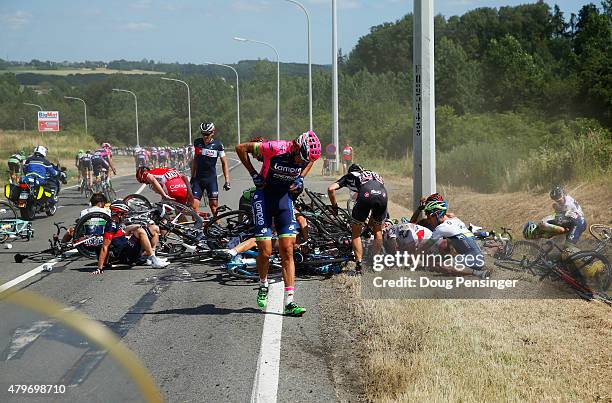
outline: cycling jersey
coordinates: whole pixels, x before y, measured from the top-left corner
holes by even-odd
[[[104,240],[111,240],[111,243],[110,247],[114,256],[118,257],[120,262],[129,264],[137,261],[141,254],[141,248],[140,244],[135,236],[133,236],[128,239],[121,223],[113,220],[109,220],[104,227]]]
[[[366,170],[361,172],[352,172],[345,175],[336,182],[340,188],[347,187],[353,192],[357,193],[356,201],[351,214],[353,219],[360,223],[364,223],[371,214],[372,223],[382,223],[387,215],[387,194],[382,177],[376,172]]]
[[[255,143],[254,156],[263,156],[263,162],[260,174],[265,180],[264,188],[269,191],[280,193],[287,193],[290,187],[308,164],[306,161],[295,162],[294,154],[292,152],[293,141],[278,140],[280,141],[268,141],[260,143]]]
[[[93,168],[92,159],[92,155],[88,153],[84,153],[80,158],[78,162],[78,166],[80,170],[88,169],[92,169]]]
[[[224,145],[217,139],[213,139],[210,143],[205,144],[203,138],[199,138],[194,141],[196,169],[196,177],[200,179],[216,178],[217,173],[216,168],[217,159],[225,156]]]
[[[580,217],[584,218],[584,214],[582,209],[580,205],[569,195],[565,195],[564,200],[562,204],[555,203],[555,211],[564,215],[571,218],[576,218]]]
[[[186,204],[188,194],[187,187],[180,173],[173,168],[156,168],[148,171],[149,174],[154,176],[169,196],[173,198],[178,202],[182,204]]]
[[[110,153],[107,149],[103,148],[96,150],[95,154],[100,155],[106,162],[110,163],[110,157],[111,157]]]
[[[20,154],[14,154],[10,156],[8,160],[8,163],[21,164],[25,161],[26,157]]]
[[[450,243],[459,254],[464,255],[470,255],[474,257],[472,266],[466,263],[466,266],[474,268],[479,268],[483,266],[484,260],[480,247],[478,245],[474,236],[460,219],[456,217],[448,218],[437,226],[431,236],[432,241],[437,241],[443,238],[448,239]]]
[[[342,151],[343,160],[346,161],[351,161],[352,159],[353,148],[349,146],[346,146]]]
[[[109,165],[109,164],[103,157],[100,153],[96,152],[92,157],[92,159],[91,159],[94,175],[97,176],[101,173],[102,170],[108,170],[110,166]]]
[[[402,224],[398,224],[390,225],[383,229],[383,239],[396,239],[398,250],[406,250],[413,249],[425,240],[430,239],[433,233],[429,229],[413,223],[404,223]]]

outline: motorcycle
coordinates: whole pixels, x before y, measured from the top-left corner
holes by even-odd
[[[5,195],[20,211],[21,218],[25,220],[32,220],[37,213],[44,211],[47,216],[53,216],[57,210],[58,195],[60,190],[60,182],[66,185],[66,168],[62,167],[58,169],[58,175],[54,178],[50,178],[57,182],[57,190],[47,188],[42,184],[40,180],[30,176],[25,176],[21,177],[18,184],[7,184],[5,188]]]

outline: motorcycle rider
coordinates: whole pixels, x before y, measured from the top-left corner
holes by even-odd
[[[42,185],[46,189],[52,191],[54,200],[57,202],[60,187],[58,177],[60,177],[62,181],[65,181],[66,176],[64,172],[59,172],[53,164],[46,159],[46,156],[48,151],[46,147],[40,145],[35,147],[32,155],[26,159],[23,169],[24,176],[29,177],[33,177],[38,185]]]

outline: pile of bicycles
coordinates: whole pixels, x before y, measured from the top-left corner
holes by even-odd
[[[577,295],[587,300],[597,300],[612,306],[612,298],[607,294],[612,282],[612,267],[606,254],[609,245],[612,239],[612,227],[604,224],[594,224],[588,229],[595,241],[595,245],[591,250],[571,251],[558,245],[552,240],[545,240],[541,245],[533,241],[520,241],[514,242],[510,253],[495,261],[495,265],[505,269],[529,274],[537,277],[541,280],[548,279],[555,281],[562,281],[572,288]]]
[[[130,208],[125,224],[157,224],[160,228],[161,234],[156,253],[172,262],[194,264],[221,265],[232,276],[249,279],[258,279],[255,263],[257,252],[251,250],[243,253],[238,260],[227,254],[227,249],[254,237],[253,214],[242,210],[231,210],[224,205],[219,208],[217,216],[205,219],[190,208],[171,200],[164,200],[154,203],[138,193],[123,198]],[[296,209],[307,219],[306,237],[299,238],[294,255],[297,272],[327,275],[340,272],[345,264],[353,259],[350,240],[349,215],[343,210],[336,216],[332,211],[332,207],[323,200],[326,196],[306,190],[305,194],[296,201]],[[55,223],[57,231],[46,250],[29,254],[15,254],[15,261],[36,260],[48,256],[62,258],[78,256],[90,259],[95,259],[103,242],[103,229],[110,216],[106,212],[97,211],[86,214],[76,222],[69,241],[65,241],[59,233],[67,228],[60,223]],[[271,256],[269,277],[273,278],[282,276],[281,258],[277,251]]]

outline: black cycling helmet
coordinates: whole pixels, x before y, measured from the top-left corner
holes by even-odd
[[[354,164],[356,163],[349,165],[348,171],[349,173],[356,172],[362,172],[363,170],[363,168],[358,164]]]
[[[108,200],[104,194],[100,193],[93,193],[89,201],[90,205],[93,206],[99,203],[103,203],[105,204],[109,201]]]
[[[562,186],[560,185],[555,185],[550,192],[550,198],[553,200],[558,200],[565,195],[565,192]]]
[[[202,122],[200,125],[200,130],[201,134],[211,134],[215,132],[215,126],[213,122]]]

